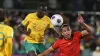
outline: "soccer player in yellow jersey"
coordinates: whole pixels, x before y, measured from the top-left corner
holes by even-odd
[[[0,10],[0,56],[12,56],[12,44],[13,32],[13,28],[7,25],[5,25],[3,21],[4,21],[5,14],[3,10]]]
[[[47,7],[45,4],[40,4],[39,6],[38,4],[37,11],[38,12],[28,14],[26,17],[19,26],[19,30],[25,34],[26,34],[26,36],[24,40],[24,46],[27,53],[27,56],[35,56],[40,53],[41,53],[45,50],[45,46],[43,45],[44,39],[44,33],[47,28],[48,28],[54,32],[52,33],[57,33],[53,27],[52,23],[51,22],[49,17],[47,15],[46,17]]]

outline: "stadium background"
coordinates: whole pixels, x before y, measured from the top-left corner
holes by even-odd
[[[0,0],[0,8],[5,10],[6,15],[5,18],[5,22],[6,24],[12,26],[10,27],[14,27],[13,28],[15,32],[14,31],[13,44],[13,56],[25,56],[25,51],[23,45],[23,40],[25,36],[25,35],[20,33],[17,28],[18,28],[18,24],[24,19],[27,14],[31,12],[35,12],[36,10],[37,5],[41,3],[46,3],[48,7],[48,15],[50,18],[53,14],[57,13],[60,14],[63,18],[64,19],[64,23],[70,24],[72,29],[73,29],[73,31],[81,30],[85,27],[81,27],[77,22],[76,23],[77,13],[83,14],[82,15],[84,18],[86,23],[91,26],[94,31],[94,34],[90,36],[87,36],[84,41],[82,38],[81,43],[81,47],[80,47],[81,49],[80,56],[93,56],[93,54],[99,54],[99,56],[100,56],[100,0]],[[53,35],[54,34],[52,34],[48,32],[45,33],[45,39],[48,41],[45,41],[45,45],[47,48],[51,46],[51,44],[53,44],[54,43],[56,39]],[[55,51],[48,56],[59,56],[59,50],[57,50]],[[56,31],[60,31],[59,30],[59,27],[56,27],[58,30]],[[99,52],[98,50],[99,48]]]

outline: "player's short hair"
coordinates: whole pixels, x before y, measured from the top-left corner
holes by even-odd
[[[37,8],[38,9],[43,11],[47,11],[47,6],[43,3],[42,3],[38,5]]]
[[[61,26],[61,30],[63,27],[68,27],[70,25],[66,24],[64,24]]]
[[[5,13],[3,9],[0,9],[0,22],[3,22],[5,19]]]

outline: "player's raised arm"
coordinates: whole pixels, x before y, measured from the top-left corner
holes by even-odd
[[[78,16],[77,20],[80,24],[84,26],[85,30],[81,31],[82,35],[83,36],[88,34],[92,34],[93,32],[92,28],[85,23],[83,18],[79,13]]]
[[[42,53],[37,56],[46,56],[52,52],[53,51],[54,51],[53,47],[52,46],[46,50]]]

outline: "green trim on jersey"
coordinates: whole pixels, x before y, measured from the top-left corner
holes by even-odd
[[[3,37],[1,38],[0,39],[2,42],[2,44],[0,46],[1,48],[4,44],[4,40],[5,36],[3,32],[0,32],[0,35],[1,33]]]

